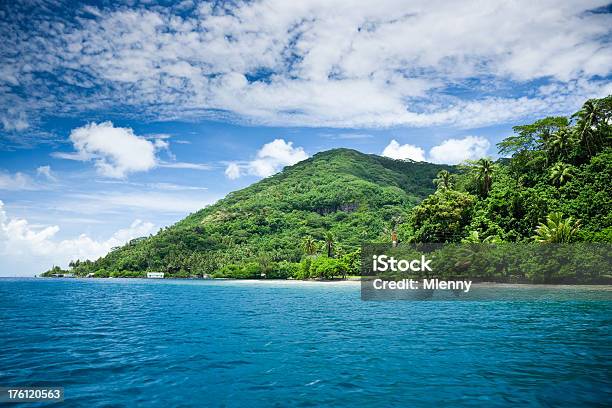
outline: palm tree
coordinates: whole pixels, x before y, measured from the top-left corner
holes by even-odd
[[[317,246],[316,241],[311,237],[313,236],[308,236],[303,239],[303,246],[304,252],[308,255],[313,255],[315,254],[317,250]]]
[[[485,197],[487,196],[491,188],[493,176],[494,168],[494,164],[492,160],[488,158],[482,158],[473,163],[472,161],[472,166],[475,173],[479,182],[481,194]]]
[[[574,167],[565,163],[557,162],[550,170],[550,174],[549,178],[554,184],[558,185],[562,185],[574,176]]]
[[[437,173],[437,178],[434,179],[433,182],[437,187],[439,189],[451,189],[453,184],[452,177],[451,173],[446,170],[441,170],[441,171]]]
[[[576,131],[581,144],[586,148],[590,157],[598,141],[598,133],[596,130],[598,125],[604,116],[604,112],[602,111],[602,107],[598,100],[591,99],[584,103],[584,104],[580,111],[576,113],[578,120],[576,124]]]
[[[327,256],[331,258],[333,254],[334,244],[335,246],[335,241],[333,236],[331,232],[327,232],[325,235],[325,239],[324,239],[327,252]]]
[[[535,230],[536,234],[533,238],[536,242],[545,243],[568,243],[572,241],[580,227],[580,220],[574,220],[571,216],[566,219],[563,218],[563,214],[559,212],[555,212],[548,215],[545,223],[540,223]]]
[[[550,154],[553,158],[558,158],[562,160],[567,159],[568,153],[573,141],[571,129],[568,127],[561,127],[554,133],[549,137],[548,142],[548,147]]]

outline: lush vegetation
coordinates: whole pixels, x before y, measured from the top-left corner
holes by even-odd
[[[412,242],[522,242],[535,241],[545,243],[592,242],[612,242],[612,96],[603,99],[587,101],[581,110],[571,117],[549,117],[528,125],[515,126],[515,133],[498,144],[501,155],[510,156],[495,163],[486,158],[466,163],[456,175],[439,174],[436,180],[439,189],[413,210],[409,218],[400,228],[400,239]]]
[[[343,148],[320,153],[250,187],[230,194],[222,200],[189,216],[173,226],[161,230],[154,236],[136,239],[95,261],[72,262],[70,272],[81,276],[92,273],[96,276],[142,276],[148,271],[160,271],[175,277],[203,276],[242,278],[330,278],[359,274],[359,246],[365,242],[390,242],[393,235],[406,242],[528,243],[612,242],[612,97],[586,102],[581,110],[571,117],[549,117],[527,125],[516,126],[512,135],[498,144],[500,155],[507,158],[496,161],[484,158],[457,167],[394,160]]]
[[[209,275],[216,277],[249,278],[326,278],[359,275],[358,249],[363,242],[385,239],[393,225],[407,219],[412,208],[435,190],[432,180],[440,170],[456,171],[450,166],[394,160],[347,149],[337,149],[318,154],[242,190],[231,193],[224,199],[189,216],[173,226],[160,230],[155,236],[137,239],[95,261],[75,262],[71,264],[71,272],[81,276],[93,273],[97,276],[144,276],[147,271],[165,272],[167,276],[182,277]]]
[[[395,247],[388,244],[363,245],[362,257],[364,264],[363,275],[370,279],[383,278],[388,280],[436,278],[444,280],[462,280],[516,283],[555,283],[572,284],[576,283],[603,284],[612,284],[612,277],[610,267],[612,263],[612,246],[608,243],[575,242],[571,243],[547,243],[543,245],[539,240],[512,243],[495,240],[481,240],[476,236],[467,238],[458,243],[401,243]],[[427,259],[430,270],[399,270],[383,269],[373,270],[372,262],[365,262],[374,256],[384,255],[397,259],[420,260],[422,255]]]

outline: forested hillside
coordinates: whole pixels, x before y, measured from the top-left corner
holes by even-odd
[[[459,175],[442,174],[437,178],[438,190],[412,211],[409,221],[400,226],[400,238],[414,242],[521,242],[532,241],[554,243],[581,242],[612,242],[612,96],[603,99],[587,101],[581,110],[571,117],[548,117],[531,124],[514,127],[514,134],[498,144],[500,154],[509,158],[495,162],[486,158],[461,165]]]
[[[305,252],[312,255],[321,252],[333,258],[345,256],[357,249],[361,242],[385,239],[395,225],[405,221],[411,208],[435,190],[432,180],[440,170],[455,171],[450,166],[394,160],[374,155],[367,155],[347,148],[323,152],[239,191],[233,192],[215,204],[190,215],[178,223],[162,230],[153,237],[137,239],[94,262],[77,262],[72,272],[82,275],[93,272],[98,276],[141,276],[144,271],[162,271],[173,276],[212,274],[237,277],[261,276],[262,271],[269,276],[287,276],[294,273],[297,267],[290,264],[300,262]]]
[[[277,174],[236,192],[151,237],[137,239],[97,260],[71,263],[71,272],[81,276],[92,272],[97,276],[142,276],[147,271],[160,271],[175,277],[210,275],[237,278],[260,277],[297,278],[342,276],[359,273],[359,245],[365,242],[390,242],[393,233],[403,242],[469,242],[474,243],[533,242],[552,243],[591,242],[612,242],[612,96],[603,99],[587,101],[580,111],[570,117],[549,117],[531,124],[516,126],[513,134],[498,144],[500,161],[484,158],[455,167],[390,159],[346,149],[337,149],[320,153]],[[46,274],[62,271],[57,267]]]

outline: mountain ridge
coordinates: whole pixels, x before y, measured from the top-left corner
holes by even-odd
[[[352,149],[341,148],[320,152],[273,175],[227,195],[215,203],[190,214],[173,225],[161,229],[157,234],[144,238],[138,238],[95,261],[77,262],[87,267],[73,268],[76,272],[93,270],[98,275],[142,276],[145,271],[162,271],[171,276],[183,276],[211,274],[224,266],[264,260],[298,262],[303,255],[302,242],[306,236],[318,242],[324,241],[328,233],[334,236],[335,253],[340,254],[357,249],[361,242],[376,239],[397,219],[405,218],[412,207],[435,191],[432,180],[440,170],[456,171],[453,166],[392,159],[372,154],[365,154]]]

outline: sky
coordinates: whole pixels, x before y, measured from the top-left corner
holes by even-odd
[[[152,234],[228,194],[327,149],[346,147],[393,158],[454,164],[484,156],[497,157],[495,144],[512,133],[512,126],[550,115],[571,115],[586,99],[612,94],[612,6],[605,1],[415,1],[279,0],[210,2],[128,1],[78,2],[36,1],[0,2],[0,276],[33,276],[56,264],[65,267],[71,259],[94,259],[131,239]]]

